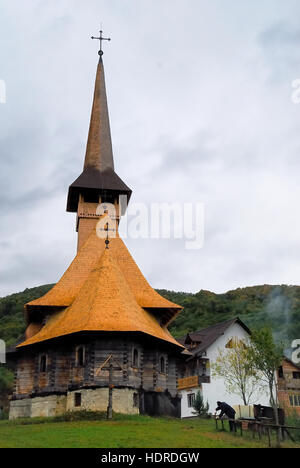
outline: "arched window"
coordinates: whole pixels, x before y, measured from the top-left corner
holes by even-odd
[[[79,367],[83,367],[85,363],[85,350],[84,346],[79,346],[76,350],[76,366]]]
[[[47,369],[47,357],[46,355],[42,355],[41,357],[40,355],[40,367],[39,365],[40,371],[41,373],[45,373]]]
[[[133,355],[132,362],[133,367],[139,367],[139,353],[137,349],[135,347],[133,350]]]
[[[165,359],[162,355],[160,358],[160,371],[161,373],[165,373]]]

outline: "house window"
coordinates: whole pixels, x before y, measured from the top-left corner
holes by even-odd
[[[135,407],[139,407],[139,397],[138,393],[134,393],[133,396],[133,406]]]
[[[75,393],[74,396],[74,403],[75,407],[81,407],[81,393]]]
[[[293,379],[300,379],[300,372],[293,372]]]
[[[230,339],[225,346],[227,349],[232,349],[234,345],[233,340],[234,339]]]
[[[192,408],[195,402],[195,393],[191,393],[193,394],[188,394],[187,397],[188,407],[191,408]]]
[[[85,363],[85,350],[84,346],[81,346],[76,349],[76,366],[79,367],[83,367]]]
[[[165,373],[166,372],[166,368],[165,359],[162,355],[160,358],[159,366],[160,370],[161,373]]]
[[[283,368],[284,367],[280,366],[278,372],[278,377],[282,379],[284,378]]]
[[[47,357],[46,355],[42,355],[40,358],[40,366],[39,364],[40,372],[42,373],[46,373],[47,369]]]
[[[300,394],[298,395],[290,395],[289,397],[291,407],[292,406],[296,407],[300,407]]]
[[[137,349],[135,347],[133,350],[132,363],[133,367],[139,367],[139,353]]]

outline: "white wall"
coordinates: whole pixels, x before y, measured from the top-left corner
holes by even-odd
[[[196,395],[199,390],[202,394],[202,390],[201,386],[197,388],[192,388],[181,390],[180,393],[182,397],[181,402],[181,416],[182,418],[189,417],[195,417],[194,410],[195,412],[194,408],[189,408],[188,405],[188,399],[187,395],[190,394],[194,393],[196,397]]]
[[[196,392],[201,389],[204,400],[204,403],[209,402],[209,412],[214,414],[217,405],[217,401],[224,401],[231,406],[238,405],[243,405],[242,399],[238,395],[227,393],[223,379],[214,379],[211,374],[209,384],[203,383],[201,387],[193,389],[181,390],[180,393],[182,395],[181,406],[181,417],[189,417],[193,416],[193,408],[188,408],[187,395],[190,393],[198,393]],[[209,359],[210,364],[215,362],[220,350],[227,351],[226,344],[233,338],[247,341],[249,335],[239,324],[235,323],[228,328],[222,336],[215,341],[207,350],[207,354],[205,357]],[[250,403],[255,404],[269,405],[269,399],[267,394],[261,394]]]
[[[226,392],[225,384],[223,379],[216,379],[211,376],[211,384],[202,384],[203,390],[203,397],[205,402],[208,401],[210,413],[214,413],[217,406],[217,401],[224,401],[231,406],[238,405],[243,405],[242,398],[237,395]],[[237,338],[241,340],[245,340],[249,339],[249,335],[239,324],[235,323],[229,327],[221,337],[207,349],[207,357],[211,363],[215,362],[220,350],[224,351],[228,350],[225,347],[231,338]],[[250,404],[256,404],[269,405],[269,399],[267,395],[261,394]]]

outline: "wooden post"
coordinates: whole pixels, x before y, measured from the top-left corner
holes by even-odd
[[[262,431],[260,423],[258,426],[258,432],[259,440],[261,440],[262,436]]]
[[[113,408],[112,401],[113,383],[112,385],[113,379],[113,364],[114,363],[110,362],[109,369],[109,395],[107,411],[107,419],[112,419],[112,410]]]
[[[268,438],[269,448],[271,448],[271,440],[270,427],[268,427],[267,430]]]
[[[276,441],[277,439],[276,447],[279,448],[281,447],[281,428],[280,426],[276,426]]]

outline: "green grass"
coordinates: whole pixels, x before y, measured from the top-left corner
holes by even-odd
[[[227,432],[216,432],[214,421],[194,419],[190,420],[183,420],[168,418],[152,418],[145,416],[127,416],[115,415],[112,421],[106,421],[102,415],[90,415],[83,416],[78,415],[74,420],[66,421],[60,421],[64,418],[8,421],[0,421],[0,448],[7,448],[135,448],[235,448],[266,447],[267,442],[253,441],[250,435],[245,433],[244,437],[231,435]],[[97,416],[100,420],[93,420]]]

